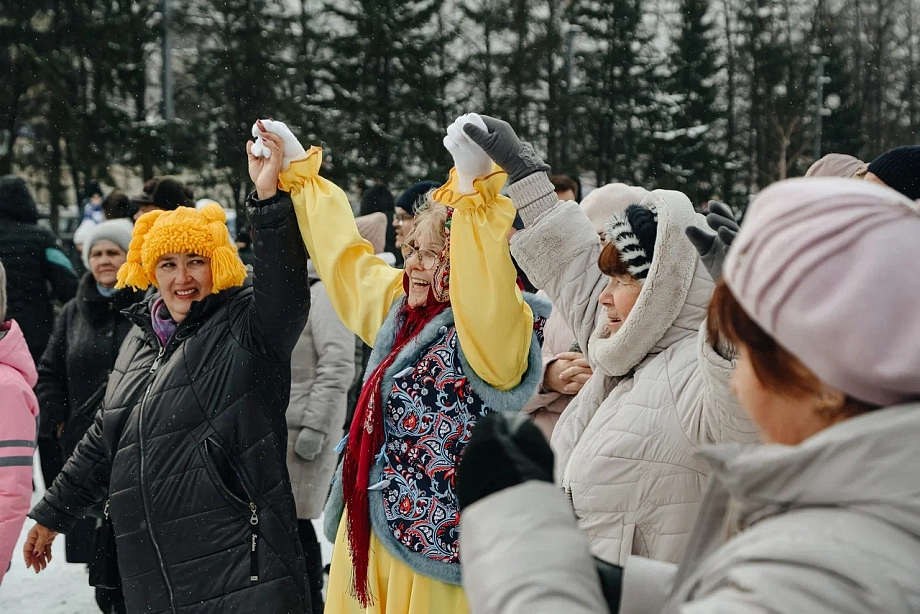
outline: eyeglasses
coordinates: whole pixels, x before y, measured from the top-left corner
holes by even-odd
[[[425,249],[421,249],[408,245],[404,245],[401,249],[404,259],[407,263],[412,256],[416,256],[421,267],[426,270],[434,269],[437,264],[439,259],[438,254],[431,250]]]

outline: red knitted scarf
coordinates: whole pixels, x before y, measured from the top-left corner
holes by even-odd
[[[369,510],[368,491],[370,472],[375,463],[375,458],[385,442],[382,404],[384,397],[381,388],[384,373],[393,363],[401,350],[437,315],[450,305],[446,302],[437,302],[429,288],[429,295],[425,306],[418,308],[409,308],[406,302],[397,317],[397,334],[390,352],[373,371],[363,385],[349,433],[343,461],[343,495],[347,516],[347,536],[353,567],[352,585],[349,593],[366,608],[373,603],[374,597],[370,593],[368,582],[369,548],[371,531]],[[407,276],[403,284],[407,286]]]

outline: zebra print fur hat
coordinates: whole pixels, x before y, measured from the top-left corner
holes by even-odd
[[[640,280],[644,280],[648,275],[653,257],[657,232],[658,213],[655,205],[645,206],[634,204],[612,216],[606,226],[606,240],[615,246],[631,275]]]

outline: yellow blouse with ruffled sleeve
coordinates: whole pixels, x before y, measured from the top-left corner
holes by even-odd
[[[450,300],[461,348],[469,363],[478,376],[499,390],[510,390],[519,384],[527,366],[533,331],[533,315],[516,284],[516,271],[511,260],[507,236],[516,214],[510,199],[499,194],[508,176],[499,170],[474,182],[474,191],[465,195],[459,192],[456,172],[452,169],[449,181],[434,193],[434,200],[454,209],[451,225],[450,265]],[[404,294],[402,282],[403,271],[390,266],[374,254],[371,244],[360,236],[346,195],[339,187],[319,175],[323,150],[313,146],[304,159],[294,161],[279,179],[279,188],[290,193],[304,242],[337,313],[347,327],[371,346],[394,302]]]

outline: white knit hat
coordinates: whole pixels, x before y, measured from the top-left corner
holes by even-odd
[[[99,241],[107,240],[112,242],[121,247],[127,254],[132,237],[133,225],[129,219],[114,219],[97,224],[83,245],[82,254],[83,262],[87,269],[90,269],[89,258],[92,246]]]
[[[630,204],[639,204],[650,193],[642,187],[631,186],[621,183],[611,183],[592,190],[582,201],[580,206],[598,233],[603,232],[611,216],[626,209]]]

